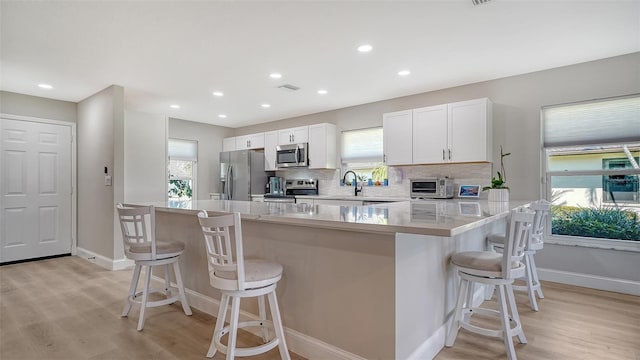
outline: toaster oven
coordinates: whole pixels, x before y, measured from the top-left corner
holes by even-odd
[[[434,178],[410,179],[410,197],[419,199],[423,198],[428,199],[449,199],[454,197],[454,180],[448,177],[440,178],[432,177]]]

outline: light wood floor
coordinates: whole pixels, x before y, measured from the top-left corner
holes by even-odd
[[[130,271],[107,271],[76,256],[0,267],[0,360],[27,359],[205,359],[214,323],[213,317],[196,310],[192,317],[185,316],[178,304],[148,309],[144,331],[136,332],[138,310],[135,306],[129,318],[119,317],[130,280]],[[516,345],[518,359],[623,359],[640,360],[640,298],[636,297],[545,282],[543,288],[546,298],[539,302],[541,312],[530,311],[525,294],[517,294],[517,300],[526,335],[529,341],[528,345]],[[462,329],[453,348],[446,348],[437,356],[436,360],[463,359],[504,359],[506,355],[501,341],[470,334]],[[275,349],[264,355],[250,358],[260,360],[279,359],[279,352]],[[258,339],[245,332],[240,337],[244,347]],[[222,354],[216,354],[215,359],[223,359]],[[293,353],[292,359],[303,359]]]

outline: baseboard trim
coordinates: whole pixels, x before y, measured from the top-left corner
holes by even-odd
[[[132,267],[135,265],[133,261],[125,258],[117,260],[114,260],[98,254],[89,250],[79,247],[76,248],[77,251],[75,256],[77,256],[85,260],[95,264],[103,268],[108,270],[115,271],[124,269]]]
[[[285,332],[287,343],[289,350],[308,359],[362,360],[367,360],[355,354],[351,353],[299,332],[285,327]],[[208,296],[186,288],[187,298],[191,307],[216,317],[219,309],[219,301]],[[240,313],[240,321],[257,320],[257,316],[251,313],[241,310]],[[153,281],[157,281],[160,285],[164,284],[164,279],[154,275],[152,277]],[[246,329],[257,336],[261,336],[261,332],[256,329]],[[213,327],[210,332],[213,333]]]
[[[442,350],[444,346],[447,329],[447,324],[445,323],[430,337],[424,342],[411,354],[409,356],[406,360],[417,360],[432,359]]]
[[[557,270],[551,269],[539,268],[537,269],[540,280],[542,280],[590,288],[595,289],[615,292],[632,295],[640,296],[640,282],[622,279],[603,277],[594,275]]]

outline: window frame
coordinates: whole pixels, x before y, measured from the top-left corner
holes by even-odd
[[[167,160],[166,191],[165,191],[167,200],[173,199],[169,195],[169,181],[174,180],[191,180],[192,184],[192,195],[189,201],[197,200],[197,176],[198,160],[197,162],[198,154],[198,145],[199,145],[197,140],[184,139],[172,138],[168,138],[167,141],[167,150],[169,141],[175,140],[173,141],[190,142],[195,143],[195,147],[196,153],[193,158],[188,158],[179,156],[172,158],[167,152]],[[171,160],[182,161],[187,161],[192,163],[192,171],[191,178],[185,178],[179,177],[171,179],[170,168],[170,164]]]
[[[541,154],[540,169],[542,174],[540,192],[542,197],[550,201],[552,197],[551,178],[554,176],[596,176],[619,175],[626,175],[631,174],[640,176],[640,169],[608,170],[609,169],[593,170],[571,170],[549,171],[549,158],[551,151],[554,147],[545,148],[544,123],[545,120],[544,115],[545,106],[540,111],[540,144]],[[550,244],[612,250],[635,252],[640,252],[640,241],[583,237],[572,235],[553,235],[551,225],[551,216],[548,216],[545,231],[545,242]],[[562,104],[568,106],[580,103],[592,102],[590,101]],[[616,145],[612,143],[606,144],[598,144],[594,143],[589,145]],[[629,97],[638,96],[638,94],[635,94],[621,97]],[[606,99],[599,99],[591,101],[601,101]],[[561,105],[553,105],[556,107]],[[625,145],[621,143],[620,146]]]

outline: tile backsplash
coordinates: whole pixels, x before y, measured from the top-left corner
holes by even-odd
[[[447,164],[404,166],[388,166],[388,186],[364,186],[361,194],[365,196],[384,197],[409,197],[409,179],[432,177],[443,177],[447,176],[454,179],[456,186],[456,195],[459,184],[489,186],[492,173],[492,163],[468,163],[466,164]],[[279,170],[276,175],[286,178],[318,178],[320,195],[353,195],[353,187],[339,186],[344,172],[340,169],[332,170],[313,170],[306,168]],[[487,193],[481,193],[481,198],[486,198]]]

